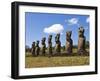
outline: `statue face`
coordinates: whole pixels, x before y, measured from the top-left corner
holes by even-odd
[[[46,38],[44,36],[41,41],[41,44],[45,44]]]
[[[79,32],[79,36],[83,36],[84,32],[84,31],[83,27],[80,27],[78,31]]]
[[[44,38],[44,42],[46,39],[47,38]]]
[[[39,44],[39,41],[37,41],[37,44]]]
[[[33,48],[35,46],[35,42],[33,42],[32,45]]]
[[[35,42],[33,42],[33,45],[35,45]]]
[[[50,38],[52,38],[52,35],[49,35]]]
[[[51,43],[52,37],[52,35],[50,35],[49,34],[48,43]]]
[[[60,37],[60,34],[57,34],[58,37]]]
[[[66,35],[69,39],[71,37],[72,31],[68,31],[67,33],[66,31]]]
[[[44,37],[42,41],[45,42],[46,38]]]

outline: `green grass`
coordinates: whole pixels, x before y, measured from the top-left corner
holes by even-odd
[[[51,67],[64,66],[76,66],[85,65],[89,65],[89,56],[55,56],[51,57],[45,56],[40,56],[34,57],[30,54],[32,53],[26,53],[25,63],[25,67],[28,68],[42,67]]]

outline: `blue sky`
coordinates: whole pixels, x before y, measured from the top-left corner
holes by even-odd
[[[73,44],[76,45],[77,45],[78,41],[78,28],[81,26],[83,26],[85,30],[85,31],[84,35],[86,36],[86,40],[89,41],[89,16],[87,15],[82,15],[76,14],[78,15],[70,14],[61,14],[45,13],[37,13],[29,12],[25,12],[25,26],[26,30],[25,32],[26,46],[27,44],[30,48],[31,46],[33,41],[35,41],[39,40],[40,42],[40,47],[41,45],[41,41],[42,37],[46,37],[46,43],[48,46],[47,41],[49,40],[47,40],[49,35],[52,34],[53,36],[53,40],[52,38],[53,47],[55,44],[55,38],[54,40],[56,33],[61,33],[61,37],[60,38],[61,44],[62,46],[66,44],[66,31],[72,31],[72,37],[71,37],[73,40]]]

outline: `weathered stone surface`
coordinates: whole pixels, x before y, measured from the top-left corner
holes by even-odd
[[[35,54],[35,55],[39,55],[40,49],[39,45],[39,41],[36,42]]]
[[[71,38],[72,31],[68,31],[67,33],[66,31],[66,53],[68,54],[72,54],[73,42],[73,40]]]
[[[55,46],[55,52],[58,54],[62,53],[61,52],[61,45],[60,38],[60,34],[57,34],[55,38],[56,45]]]
[[[33,42],[32,45],[31,52],[34,57],[35,54],[35,42]]]
[[[48,40],[48,54],[51,55],[52,55],[52,35],[49,35]]]
[[[41,51],[44,56],[46,52],[46,50],[45,52],[46,48],[46,43],[45,45],[46,38],[44,36],[41,41],[41,46],[42,44]]]
[[[86,39],[84,35],[84,31],[85,31],[83,27],[80,27],[78,30],[79,37],[78,40],[78,54],[84,54],[86,52],[85,47],[85,41]]]

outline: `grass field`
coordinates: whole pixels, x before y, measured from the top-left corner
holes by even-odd
[[[50,67],[65,66],[76,66],[85,65],[89,65],[89,56],[79,56],[77,55],[73,56],[75,55],[69,56],[55,56],[51,57],[45,56],[40,56],[34,57],[30,54],[32,53],[26,53],[25,62],[25,67],[28,68],[44,67]]]

